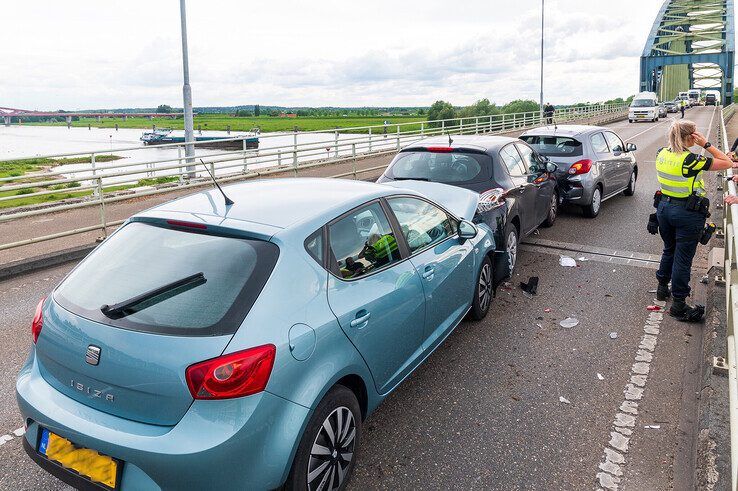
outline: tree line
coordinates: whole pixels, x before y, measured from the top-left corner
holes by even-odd
[[[436,101],[430,108],[424,107],[361,107],[357,108],[345,107],[297,107],[293,108],[276,106],[261,106],[257,104],[252,106],[235,106],[230,113],[237,117],[258,117],[263,116],[276,117],[283,113],[293,113],[300,117],[363,117],[426,116],[429,121],[445,119],[449,120],[461,118],[540,111],[538,102],[527,99],[519,99],[500,106],[485,97],[468,106],[455,106],[449,102],[441,100]],[[222,113],[224,108],[196,108],[197,114],[215,114]],[[626,99],[620,98],[605,101],[605,104],[627,104],[632,100],[633,95]],[[170,105],[159,105],[155,112],[164,114],[176,111]],[[581,102],[572,106],[587,106],[591,102]]]
[[[518,99],[501,106],[495,104],[484,98],[469,106],[457,107],[446,101],[440,100],[436,101],[428,110],[428,121],[443,120],[453,120],[457,118],[464,118],[505,114],[521,113],[528,112],[537,112],[541,109],[538,102],[526,99]],[[633,95],[626,99],[620,98],[605,101],[604,104],[628,104],[632,101]],[[593,103],[588,102],[574,104],[571,106],[586,106]]]

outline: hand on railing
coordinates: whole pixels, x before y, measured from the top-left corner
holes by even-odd
[[[734,195],[726,195],[724,199],[725,203],[729,205],[736,204],[738,204],[738,196]],[[738,175],[736,175],[731,178],[733,182],[738,184]]]

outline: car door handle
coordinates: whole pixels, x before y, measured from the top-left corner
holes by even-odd
[[[356,313],[356,318],[350,322],[350,326],[355,328],[360,327],[364,327],[369,320],[371,316],[370,312],[365,311],[367,310],[363,310]]]
[[[432,280],[434,276],[435,270],[435,268],[431,266],[427,266],[421,276],[422,276],[423,279]]]

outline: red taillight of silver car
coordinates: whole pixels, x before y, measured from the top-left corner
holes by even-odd
[[[573,175],[577,175],[584,174],[588,173],[591,169],[594,161],[588,159],[584,159],[574,163],[568,170],[568,174]]]

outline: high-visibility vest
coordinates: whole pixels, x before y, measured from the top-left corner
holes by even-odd
[[[373,244],[370,247],[366,254],[370,260],[378,260],[387,258],[398,249],[397,243],[393,235],[384,235]]]
[[[664,148],[659,153],[656,159],[656,163],[657,177],[663,194],[670,197],[685,198],[690,196],[693,191],[700,196],[704,196],[706,194],[704,181],[702,179],[702,170],[693,176],[689,177],[684,175],[684,162],[690,154],[688,150],[680,153],[671,152],[668,148]]]

